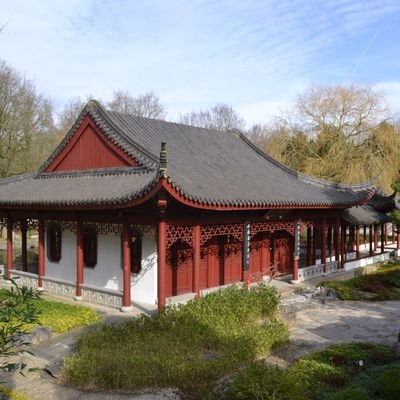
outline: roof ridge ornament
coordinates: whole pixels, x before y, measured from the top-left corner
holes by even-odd
[[[166,144],[165,142],[161,142],[160,156],[159,163],[159,170],[163,177],[163,178],[167,178],[167,155]]]

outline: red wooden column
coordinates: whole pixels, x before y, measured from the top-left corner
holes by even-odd
[[[334,234],[335,254],[335,261],[337,262],[337,266],[339,269],[340,265],[340,247],[341,249],[340,242],[340,219],[338,218],[335,224],[334,229]]]
[[[158,309],[161,310],[165,307],[165,302],[166,298],[165,294],[166,276],[166,258],[167,236],[167,225],[165,221],[161,219],[158,224],[158,254],[157,258],[158,268]]]
[[[316,265],[316,258],[317,240],[317,230],[314,225],[314,227],[312,229],[313,234],[312,241],[312,265]]]
[[[306,265],[308,266],[312,265],[312,229],[311,227],[307,227],[307,236],[306,259]]]
[[[124,223],[122,228],[123,228],[122,234],[123,254],[123,301],[121,309],[122,312],[130,312],[133,308],[131,302],[131,239],[131,231],[129,223]]]
[[[327,235],[327,224],[326,219],[323,219],[322,221],[321,236],[321,264],[323,264],[323,272],[326,273],[326,255]]]
[[[365,224],[363,227],[363,244],[365,245],[367,242],[367,228]]]
[[[269,273],[270,269],[269,254],[269,241],[267,237],[267,232],[262,232],[262,237],[261,256],[261,262],[263,274],[265,273]]]
[[[359,259],[360,257],[360,227],[358,226],[356,226],[356,259]]]
[[[374,254],[377,251],[378,247],[378,225],[374,225]]]
[[[353,252],[355,248],[355,228],[356,227],[352,226],[350,227],[349,228],[349,248],[348,246],[349,251]]]
[[[396,240],[395,237],[395,231],[396,227],[394,223],[392,223],[392,244],[394,244]]]
[[[44,236],[45,232],[44,221],[41,219],[39,219],[38,227],[39,253],[39,257],[38,263],[39,261],[38,270],[38,288],[39,290],[43,290],[43,278],[45,274],[45,255]]]
[[[11,271],[13,268],[13,221],[9,219],[7,221],[7,265],[6,278],[9,279],[11,278]]]
[[[201,229],[199,223],[193,227],[192,235],[193,233],[193,280],[192,284],[193,286],[192,290],[198,298],[200,294],[200,287],[199,283],[200,273],[200,262],[201,256],[200,243]]]
[[[374,253],[373,246],[373,225],[369,225],[369,253],[371,257]]]
[[[27,224],[26,220],[22,220],[24,221],[21,221],[21,254],[22,266],[22,270],[26,272],[27,270]]]
[[[301,225],[300,220],[295,220],[294,223],[294,243],[293,264],[293,279],[292,283],[299,283],[299,267],[300,247],[300,243],[301,237],[300,239],[301,231]]]
[[[384,225],[384,235],[385,239],[384,244],[387,245],[388,243],[388,227],[386,223]]]
[[[385,249],[385,224],[381,224],[381,253],[384,253]]]
[[[347,226],[343,225],[341,227],[341,248],[340,267],[343,268],[344,268],[345,259],[346,249],[346,227]]]
[[[76,291],[75,300],[82,300],[81,286],[84,280],[84,262],[83,243],[84,229],[82,221],[77,221],[77,252],[76,275]]]
[[[328,228],[328,230],[327,234],[328,234],[327,239],[328,245],[327,243],[328,249],[328,256],[331,262],[333,251],[333,227],[331,224]]]
[[[396,243],[397,245],[397,249],[400,249],[400,226],[397,225],[396,227],[397,237]]]

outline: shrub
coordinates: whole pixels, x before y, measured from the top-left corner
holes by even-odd
[[[20,287],[13,281],[11,281],[13,285],[10,289],[3,289],[0,294],[0,371],[9,371],[22,370],[27,366],[19,362],[8,362],[9,357],[18,355],[26,350],[15,348],[13,341],[14,335],[27,333],[27,324],[34,324],[38,322],[39,311],[34,307],[34,301],[39,298],[39,294],[36,290]]]
[[[233,398],[239,400],[246,400],[250,399],[259,400],[267,399],[280,400],[304,400],[308,399],[308,391],[304,386],[303,377],[296,374],[288,373],[277,368],[266,365],[264,362],[259,361],[253,363],[249,366],[239,372],[233,379],[229,386],[229,398]]]
[[[400,367],[393,367],[388,369],[387,369],[380,374],[378,378],[378,390],[380,394],[382,394],[384,400],[398,400],[400,397]]]
[[[344,389],[339,391],[331,394],[327,397],[326,396],[326,400],[369,400],[370,398],[367,391],[362,388],[346,388]]]
[[[389,346],[378,344],[359,342],[361,343],[349,343],[333,345],[324,350],[314,353],[311,357],[312,359],[329,364],[336,367],[341,367],[345,369],[346,373],[355,374],[361,372],[360,368],[357,364],[359,360],[363,360],[363,369],[385,364],[396,360],[396,356]]]
[[[178,387],[185,391],[195,391],[215,381],[228,373],[266,353],[275,345],[288,339],[287,328],[275,318],[279,301],[279,297],[275,289],[261,285],[249,291],[244,287],[229,287],[183,305],[168,308],[154,317],[143,316],[129,321],[120,326],[103,326],[93,332],[87,333],[79,340],[77,353],[65,362],[67,379],[72,383],[79,386],[112,389],[135,390],[149,387]]]
[[[372,396],[378,393],[378,378],[382,373],[388,369],[396,368],[400,368],[400,361],[395,361],[395,362],[383,365],[382,365],[367,369],[355,377],[351,383],[351,387],[357,388],[358,387],[362,388],[368,392]]]

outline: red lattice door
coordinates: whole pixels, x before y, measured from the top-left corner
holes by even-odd
[[[293,239],[290,237],[282,237],[278,238],[273,238],[273,263],[275,270],[275,274],[280,275],[286,275],[292,273],[293,266],[292,259],[293,255],[292,244]]]
[[[232,238],[227,238],[222,244],[223,248],[224,268],[224,284],[228,284],[242,281],[242,243],[235,240],[234,242]]]
[[[261,280],[263,275],[268,275],[270,272],[270,242],[268,237],[268,233],[264,232],[260,232],[254,236],[251,241],[250,264],[250,281],[255,282]]]
[[[167,297],[179,295],[192,292],[193,268],[193,252],[190,246],[184,242],[177,241],[175,244],[171,246],[166,269],[166,295]]]
[[[220,237],[215,236],[209,240],[206,245],[207,253],[207,287],[217,287],[224,284],[224,263],[223,248]]]

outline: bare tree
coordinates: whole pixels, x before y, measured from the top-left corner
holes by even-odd
[[[42,140],[53,132],[53,107],[51,101],[43,95],[37,93],[34,84],[4,61],[0,61],[0,176],[6,176],[12,174],[25,172],[36,168],[47,156],[46,150],[39,144]]]
[[[159,97],[155,93],[151,91],[144,94],[141,94],[136,97],[132,96],[129,91],[118,90],[113,93],[113,98],[107,105],[110,110],[126,114],[129,114],[141,117],[160,119],[164,119],[166,115],[165,107],[161,103]]]
[[[302,94],[298,95],[296,104],[292,114],[294,117],[293,121],[304,131],[310,135],[315,137],[319,135],[323,132],[332,137],[342,136],[347,140],[360,145],[364,140],[368,138],[370,131],[375,128],[383,121],[387,121],[393,116],[386,102],[384,93],[369,86],[364,86],[353,84],[348,85],[324,86],[314,86],[310,88]]]
[[[57,127],[60,131],[67,132],[72,126],[85,106],[85,101],[78,97],[70,98],[60,111],[57,114]]]
[[[243,130],[245,126],[245,121],[231,106],[227,104],[220,103],[207,110],[193,111],[180,116],[180,122],[184,124],[210,129],[214,129],[224,131],[235,129]]]
[[[281,159],[286,164],[302,172],[337,182],[357,182],[379,177],[379,182],[384,188],[388,189],[397,170],[400,153],[400,137],[398,131],[391,121],[394,114],[387,104],[384,93],[376,90],[369,86],[351,85],[322,86],[312,87],[298,96],[294,108],[288,111],[279,122],[289,133],[285,140],[285,144]]]

